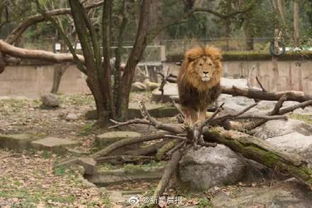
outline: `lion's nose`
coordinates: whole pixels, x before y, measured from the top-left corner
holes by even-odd
[[[202,72],[206,75],[209,73],[207,72]]]

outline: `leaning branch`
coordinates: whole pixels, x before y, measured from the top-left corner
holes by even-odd
[[[20,48],[9,44],[2,40],[0,40],[0,50],[3,54],[8,55],[19,58],[32,59],[37,59],[52,62],[58,63],[65,62],[73,62],[74,60],[73,56],[72,54],[64,53],[57,54],[55,53],[42,50],[33,50]],[[80,55],[77,55],[80,61],[84,62],[84,57]]]

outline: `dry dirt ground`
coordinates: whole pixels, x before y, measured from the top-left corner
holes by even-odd
[[[30,152],[18,153],[6,150],[0,150],[0,207],[105,207],[110,207],[108,198],[104,192],[95,187],[90,187],[81,180],[81,176],[76,171],[59,169],[53,170],[53,164],[58,160],[65,156],[53,154],[49,152]],[[86,121],[83,116],[85,112],[95,108],[92,96],[74,96],[61,96],[62,104],[60,108],[56,109],[42,109],[40,100],[34,100],[22,98],[15,99],[3,98],[0,101],[0,133],[4,134],[27,133],[38,137],[51,136],[62,138],[67,138],[77,140],[82,144],[80,147],[82,151],[88,151],[92,144],[94,136],[92,130],[93,121]],[[77,115],[79,119],[68,121],[64,118],[70,113]]]

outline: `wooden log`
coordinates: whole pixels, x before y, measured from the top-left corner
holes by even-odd
[[[20,48],[9,44],[2,40],[0,40],[0,51],[4,54],[6,54],[14,57],[30,59],[35,59],[48,61],[56,63],[69,62],[74,62],[74,58],[72,54],[66,53],[62,53],[58,54],[51,52],[43,50],[33,50]],[[80,55],[77,55],[80,61],[84,62],[84,57]]]
[[[293,101],[302,102],[310,100],[312,100],[312,96],[304,94],[303,92],[297,91],[292,91],[274,92],[270,92],[254,89],[247,89],[249,88],[244,89],[233,86],[234,87],[226,87],[222,86],[222,93],[227,94],[229,94],[235,96],[243,96],[254,99],[263,100],[270,100],[275,101],[279,100],[282,96],[287,96],[287,101]]]
[[[260,163],[268,167],[281,172],[286,173],[296,178],[301,181],[305,184],[312,190],[312,169],[309,167],[307,162],[297,154],[293,154],[278,150],[273,146],[267,142],[261,139],[254,137],[250,135],[235,131],[229,131],[219,127],[215,127],[208,130],[206,129],[203,133],[205,140],[210,142],[213,141],[217,143],[222,144],[230,148],[234,151],[242,154],[246,158],[251,159]]]

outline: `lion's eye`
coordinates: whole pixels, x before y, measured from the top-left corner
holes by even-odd
[[[203,64],[201,63],[199,63],[199,66],[203,66]]]
[[[210,66],[212,66],[212,63],[207,64]]]

